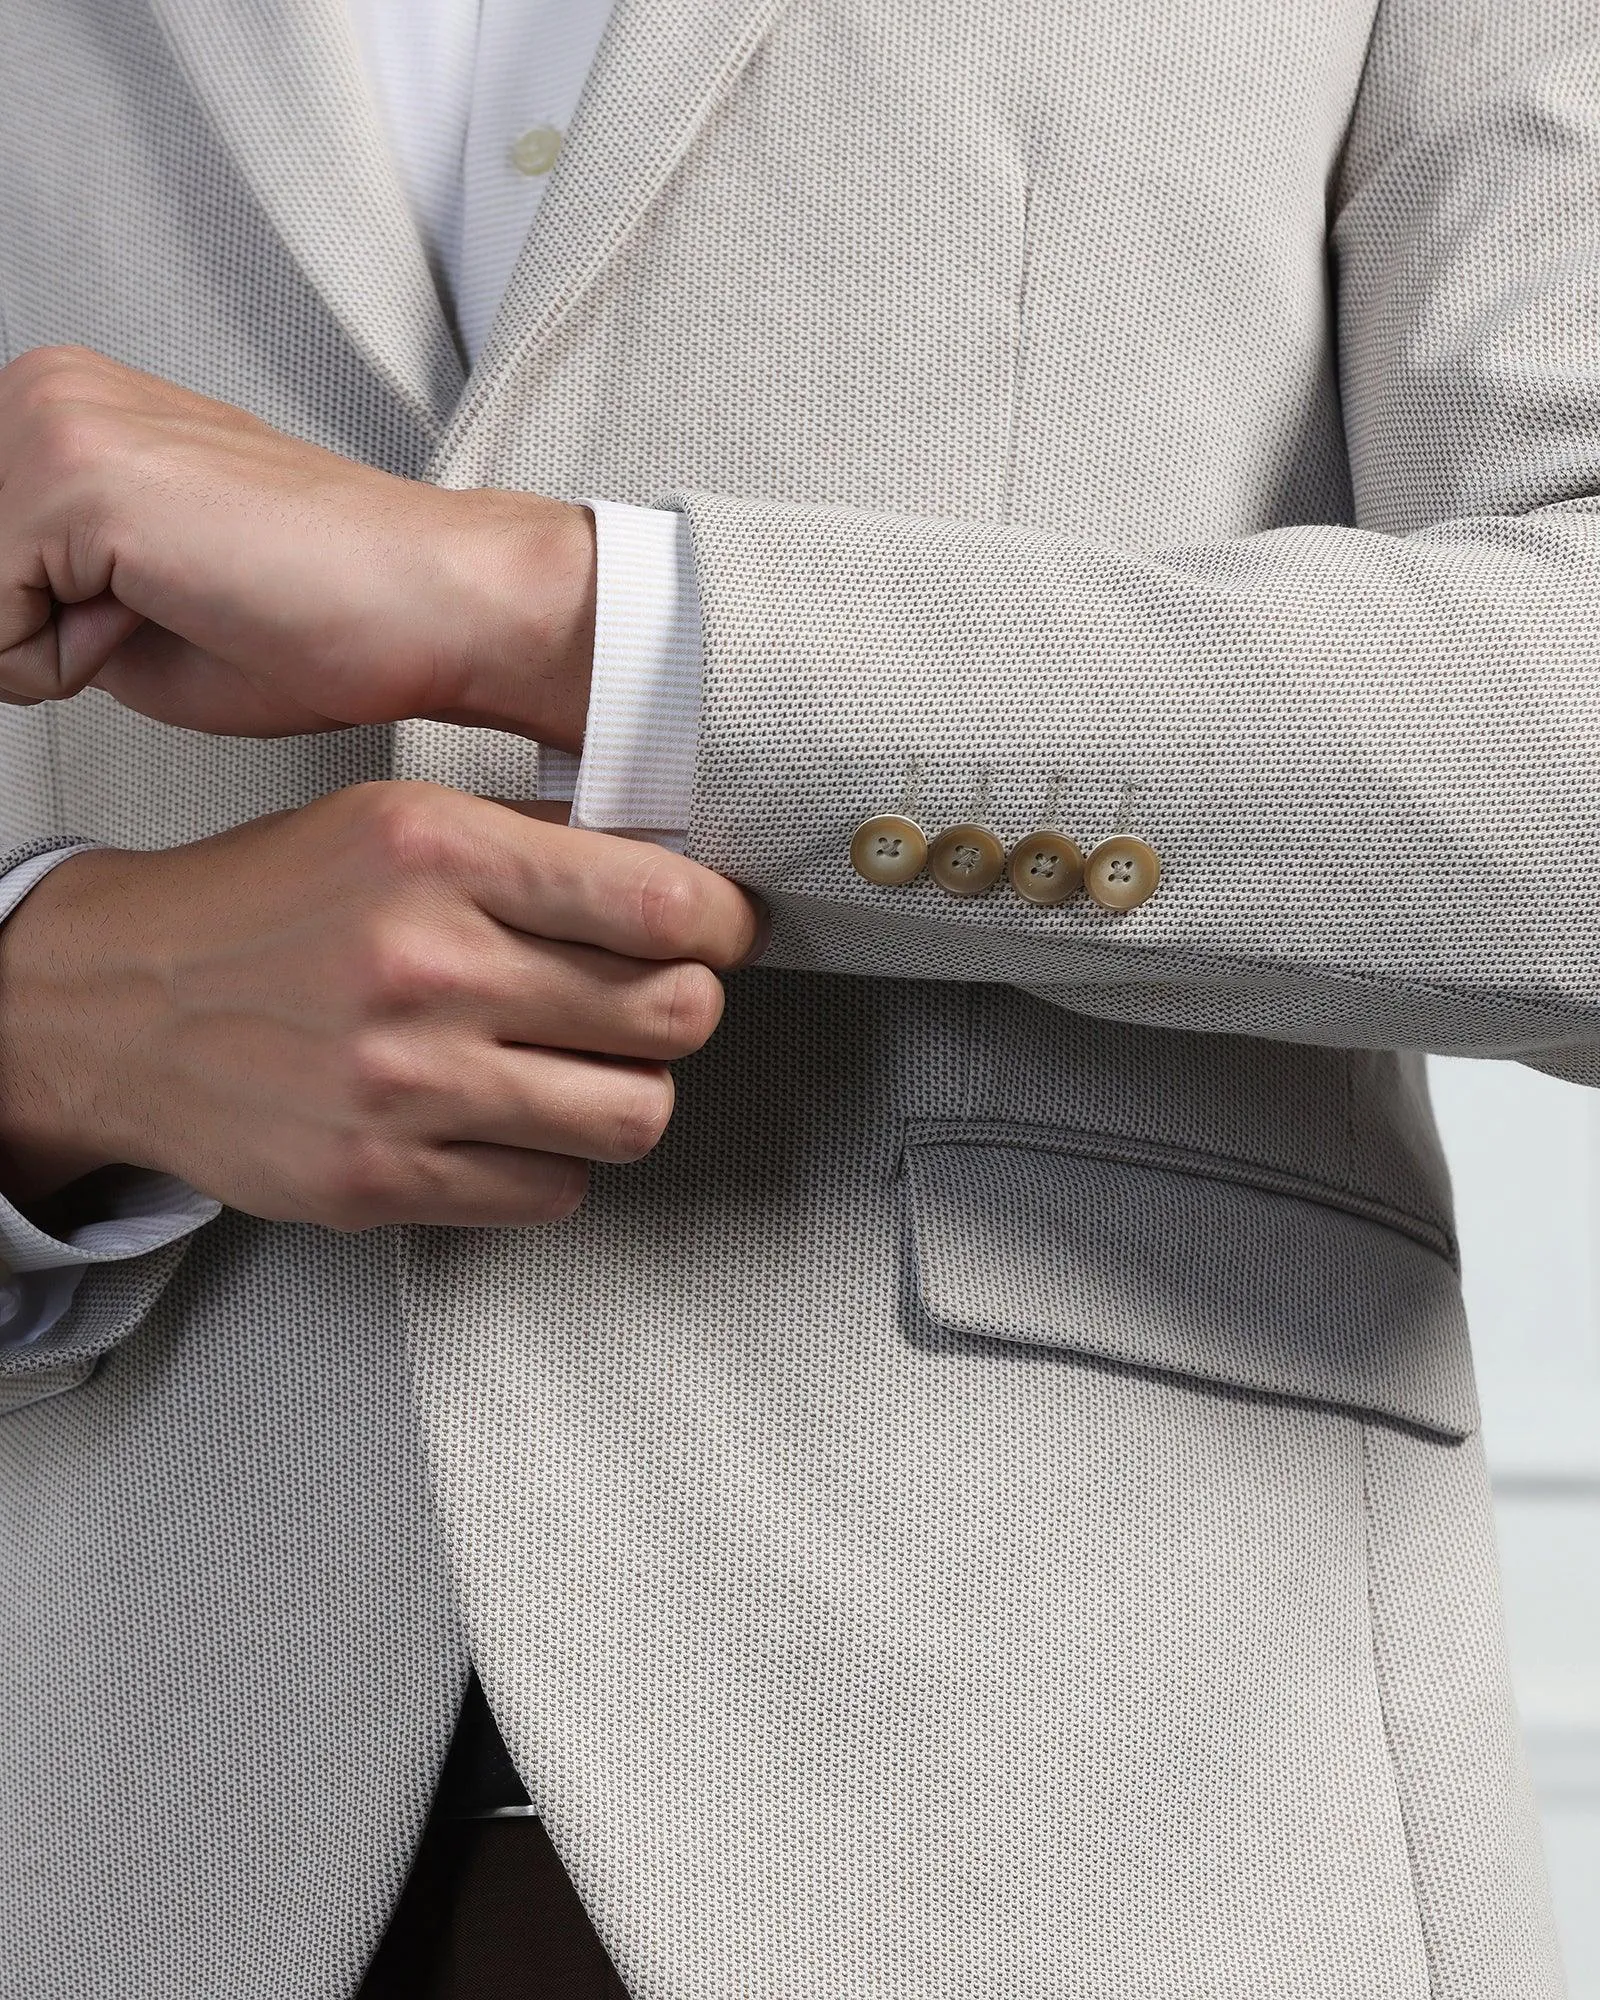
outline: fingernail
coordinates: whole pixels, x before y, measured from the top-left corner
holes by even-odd
[[[752,891],[746,889],[745,893],[753,906],[757,921],[756,937],[749,952],[729,970],[736,971],[747,969],[757,963],[765,954],[771,944],[773,925],[772,913],[766,903]]]

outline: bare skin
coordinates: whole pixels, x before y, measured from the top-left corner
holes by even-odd
[[[718,976],[760,948],[760,919],[750,899],[723,878],[651,845],[578,832],[428,785],[381,784],[354,788],[187,847],[152,854],[86,853],[56,868],[0,932],[0,1159],[8,1186],[32,1205],[97,1167],[120,1162],[169,1172],[256,1216],[358,1229],[382,1223],[523,1224],[563,1217],[583,1199],[589,1161],[636,1161],[660,1140],[674,1105],[669,1062],[702,1046],[723,1010]]]
[[[723,1007],[719,973],[760,952],[760,909],[738,886],[676,855],[423,784],[363,785],[176,851],[75,856],[42,881],[0,931],[0,1192],[35,1209],[82,1175],[117,1162],[167,1171],[252,1214],[354,1228],[397,1222],[512,1224],[559,1218],[582,1201],[589,1162],[635,1160],[659,1140],[673,1109],[669,1063],[707,1040]],[[588,510],[524,494],[444,491],[374,471],[278,434],[252,417],[74,349],[29,354],[0,372],[0,700],[25,704],[69,698],[92,684],[160,722],[224,734],[290,734],[419,716],[507,728],[574,751],[582,746],[594,634],[594,541]]]
[[[484,490],[453,492],[394,477],[285,436],[250,416],[77,349],[36,350],[0,370],[0,694],[13,703],[62,699],[93,683],[140,712],[181,727],[232,735],[281,735],[417,717],[506,728],[570,751],[581,747],[594,639],[594,539],[589,511],[533,495]]]

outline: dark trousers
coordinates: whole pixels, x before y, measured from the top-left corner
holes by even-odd
[[[530,1816],[502,1816],[528,1803],[474,1676],[412,1873],[357,2000],[627,2000],[627,1996],[539,1820]]]

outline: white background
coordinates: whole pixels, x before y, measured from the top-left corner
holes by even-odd
[[[1467,1306],[1473,1329],[1487,1448],[1494,1480],[1510,1650],[1532,1773],[1539,1794],[1573,2000],[1600,2000],[1600,1261],[1600,1095],[1544,1077],[1515,1064],[1432,1059],[1433,1097],[1455,1182]]]

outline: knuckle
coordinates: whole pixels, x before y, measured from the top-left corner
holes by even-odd
[[[102,418],[90,410],[63,404],[33,417],[30,458],[34,472],[48,482],[60,484],[104,464],[109,445]]]
[[[636,891],[635,913],[640,932],[657,956],[670,957],[685,955],[694,936],[699,912],[700,897],[693,881],[673,856],[659,855],[641,869]]]
[[[67,347],[34,350],[11,364],[6,372],[18,416],[27,429],[30,458],[36,467],[54,475],[100,459],[106,447],[106,412],[93,401],[96,374],[95,357]]]
[[[89,351],[68,345],[56,344],[38,346],[19,355],[6,366],[3,373],[7,387],[27,404],[47,398],[63,385],[74,385],[87,378],[97,359]]]
[[[425,1085],[415,1053],[391,1035],[371,1034],[354,1037],[345,1052],[347,1095],[357,1115],[365,1119],[382,1119],[392,1116],[400,1107],[419,1095]]]
[[[461,855],[461,838],[448,793],[436,788],[378,783],[354,788],[348,793],[349,808],[355,813],[364,838],[363,860],[376,863],[382,879],[405,882],[430,881],[453,870]]]
[[[704,965],[687,960],[673,967],[666,981],[659,1024],[660,1045],[672,1055],[686,1055],[703,1047],[719,1025],[724,1007],[724,991],[721,980]]]
[[[669,1125],[675,1104],[675,1088],[670,1072],[661,1069],[642,1071],[630,1079],[615,1114],[608,1158],[618,1163],[640,1160],[659,1144]]]
[[[314,1179],[313,1191],[316,1215],[324,1225],[339,1231],[358,1231],[403,1219],[406,1188],[399,1164],[389,1148],[367,1134],[351,1134],[329,1145]]]
[[[445,939],[419,925],[395,922],[372,925],[355,945],[352,971],[357,1013],[361,1018],[384,1020],[439,1011],[460,994],[468,978],[462,962]],[[394,1061],[396,1052],[375,1043],[368,1053],[378,1062]]]

